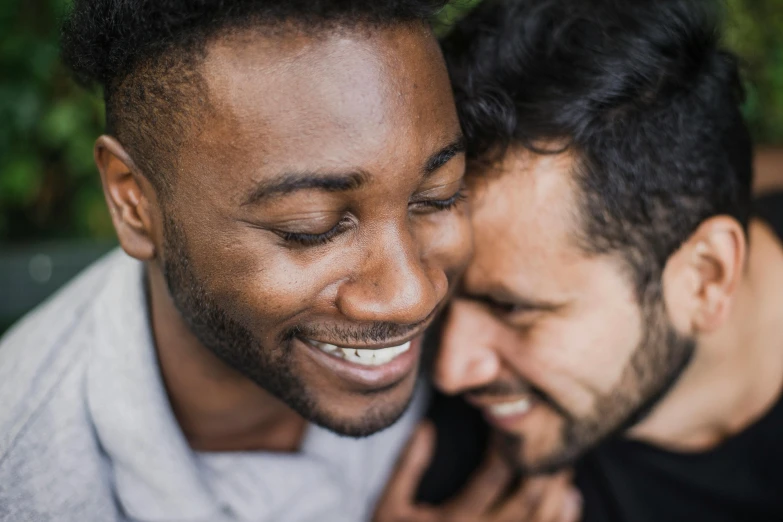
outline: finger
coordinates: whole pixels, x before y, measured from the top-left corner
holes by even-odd
[[[565,490],[558,487],[550,487],[543,495],[538,506],[530,518],[530,522],[556,522],[565,508]]]
[[[399,513],[385,512],[377,512],[371,522],[442,522],[450,519],[444,519],[436,509],[427,507],[413,507],[411,510]]]
[[[420,481],[433,455],[435,443],[435,429],[431,423],[425,421],[416,430],[398,462],[379,505],[379,512],[392,506],[411,506]]]
[[[449,519],[444,519],[441,513],[435,508],[417,506],[405,512],[398,513],[384,512],[386,513],[377,512],[372,522],[445,522],[443,521],[453,522]]]
[[[558,522],[566,511],[572,508],[570,504],[572,493],[577,491],[571,485],[569,478],[563,475],[551,478],[548,482],[543,493],[540,503],[531,519],[531,522]]]
[[[583,499],[581,494],[577,489],[572,489],[566,494],[565,506],[557,522],[577,522],[581,520],[582,514]]]
[[[457,496],[449,503],[450,507],[454,512],[473,513],[480,514],[486,512],[498,499],[513,478],[513,474],[504,459],[496,452],[490,451],[481,466],[471,478],[468,483]]]
[[[509,520],[528,522],[532,520],[532,516],[536,513],[543,498],[548,484],[548,478],[534,478],[525,480],[523,484],[500,504],[496,509],[496,519],[504,521]]]

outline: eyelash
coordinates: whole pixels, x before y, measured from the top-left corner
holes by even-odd
[[[343,218],[340,222],[331,229],[324,233],[318,234],[284,232],[280,234],[284,241],[307,247],[322,245],[327,243],[334,239],[338,234],[344,231],[350,226],[351,220],[348,218]]]
[[[453,196],[445,200],[433,200],[420,202],[420,204],[433,208],[440,211],[450,210],[456,206],[467,198],[464,187],[461,187]]]
[[[344,218],[334,227],[328,231],[321,234],[315,234],[284,232],[279,234],[284,241],[306,247],[320,246],[333,240],[335,237],[349,228],[351,221],[349,218]],[[445,200],[432,200],[419,202],[419,204],[427,206],[439,211],[446,211],[453,208],[466,199],[465,189],[461,187],[458,192],[451,197]]]

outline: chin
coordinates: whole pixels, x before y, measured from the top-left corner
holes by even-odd
[[[519,472],[525,475],[549,475],[573,466],[581,455],[576,449],[564,447],[561,440],[547,448],[542,448],[535,450],[527,444],[525,438],[515,435],[506,435],[502,440],[502,453],[515,468]]]
[[[578,459],[579,458],[565,455],[552,455],[540,459],[536,459],[532,462],[530,464],[521,466],[521,468],[525,473],[533,475],[549,475],[573,467]]]
[[[364,409],[359,415],[341,411],[335,412],[317,409],[311,412],[310,421],[324,428],[341,435],[356,438],[366,437],[386,429],[394,424],[403,416],[412,400],[412,392],[402,401],[398,400],[391,402],[385,400],[375,401],[379,404],[372,404]]]

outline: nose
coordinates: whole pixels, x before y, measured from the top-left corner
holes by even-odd
[[[452,304],[444,325],[440,348],[435,364],[434,377],[435,383],[444,393],[455,394],[488,384],[496,380],[501,370],[501,362],[495,346],[496,340],[494,318],[477,304],[456,300]]]
[[[349,280],[343,283],[338,291],[337,305],[341,313],[351,320],[359,322],[389,322],[403,325],[419,323],[427,318],[448,293],[448,280],[443,266],[435,266],[422,256],[412,235],[405,230],[389,232],[368,247],[366,257],[360,270],[356,271]]]

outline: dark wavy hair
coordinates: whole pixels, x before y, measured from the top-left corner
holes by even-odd
[[[403,23],[429,20],[446,4],[447,0],[231,0],[75,0],[62,29],[62,57],[79,82],[86,86],[100,86],[103,90],[106,106],[107,132],[115,136],[131,153],[139,169],[159,189],[168,187],[170,182],[165,172],[172,169],[172,156],[186,130],[207,103],[205,91],[198,69],[209,41],[224,34],[251,28],[265,34],[277,36],[288,31],[304,31],[309,33],[362,26],[371,28]]]
[[[721,6],[713,0],[487,0],[459,24],[443,43],[471,159],[492,159],[511,147],[522,146],[538,153],[550,153],[550,146],[571,149],[578,159],[574,174],[581,190],[581,225],[578,239],[589,253],[622,253],[633,270],[640,293],[658,280],[667,260],[707,217],[729,214],[746,227],[751,209],[752,143],[740,110],[743,94],[736,58],[720,47]]]

